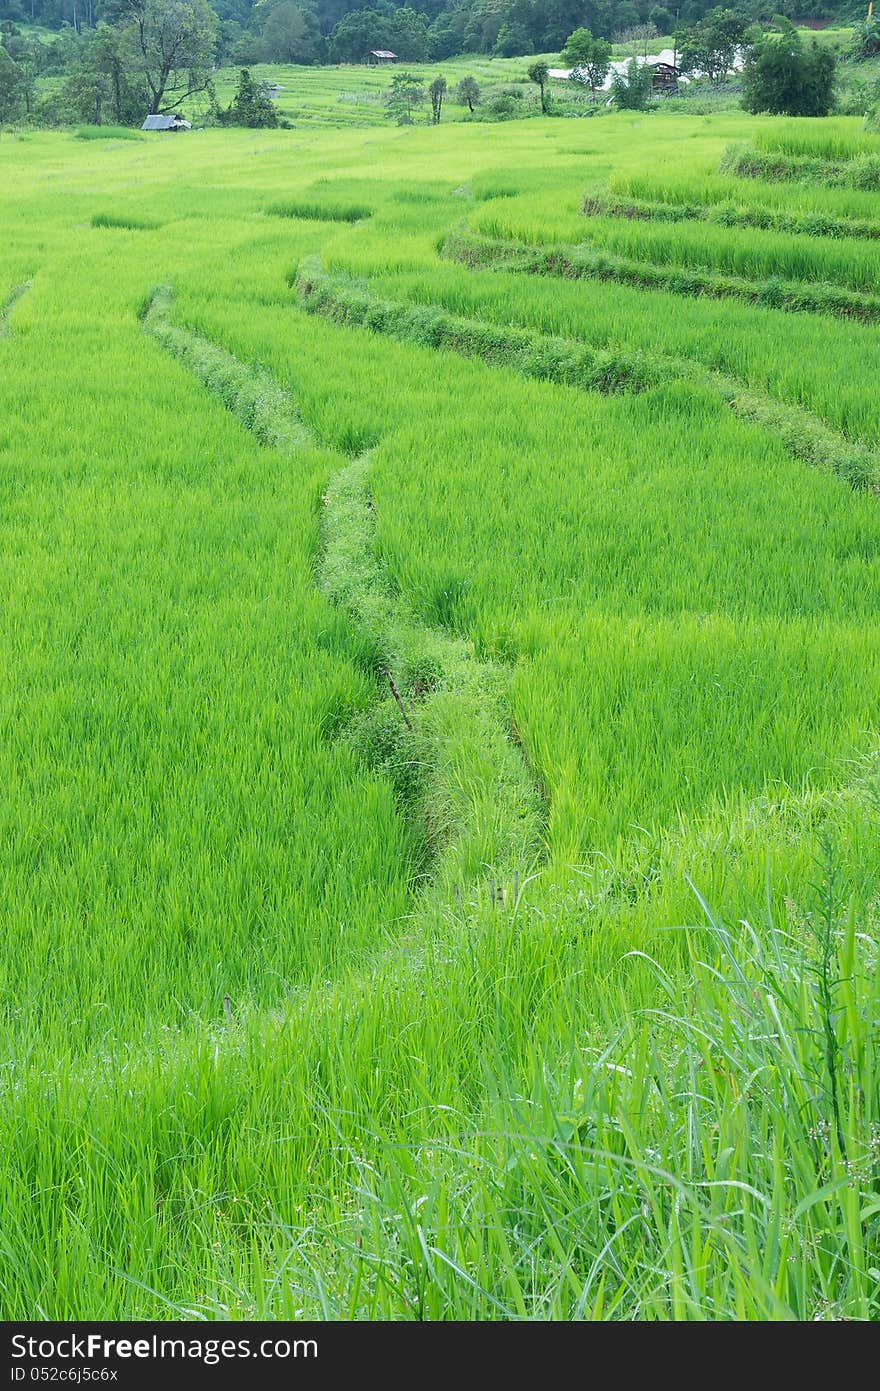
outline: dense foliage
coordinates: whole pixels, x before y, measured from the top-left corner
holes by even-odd
[[[652,91],[652,78],[650,69],[646,66],[640,66],[635,58],[631,58],[624,70],[613,74],[611,88],[612,95],[616,105],[621,109],[634,110],[643,110],[647,105]]]
[[[569,37],[562,51],[561,59],[571,70],[571,79],[575,82],[589,87],[592,93],[601,87],[608,73],[612,52],[612,46],[608,40],[594,37],[588,29],[581,27],[574,31]]]
[[[832,108],[837,61],[834,54],[813,41],[806,45],[796,31],[790,29],[778,35],[767,35],[761,38],[750,52],[743,74],[743,105],[748,111],[807,116],[826,116]]]
[[[219,54],[222,60],[246,65],[263,61],[308,64],[320,62],[363,62],[372,48],[392,49],[405,62],[436,60],[463,53],[492,53],[505,57],[559,51],[574,31],[585,27],[597,38],[611,39],[620,34],[648,28],[663,35],[691,27],[716,6],[712,0],[573,0],[412,0],[400,5],[391,0],[369,0],[363,4],[337,0],[211,0],[219,24]],[[40,24],[52,30],[82,32],[102,22],[112,22],[119,0],[0,0],[0,20]],[[774,14],[820,19],[840,15],[849,18],[852,0],[814,0],[805,6],[786,0],[769,7],[761,0],[743,0],[736,8],[743,21],[770,19]]]
[[[242,69],[234,99],[227,109],[217,112],[218,123],[226,125],[234,125],[252,128],[273,128],[279,125],[279,118],[277,110],[263,88],[253,78],[248,69]]]
[[[684,73],[698,72],[706,75],[710,80],[717,81],[724,77],[733,67],[738,53],[745,44],[748,25],[742,14],[730,9],[714,8],[693,26],[680,31],[678,37],[679,65]]]

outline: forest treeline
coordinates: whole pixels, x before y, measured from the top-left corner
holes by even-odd
[[[640,26],[650,25],[661,35],[696,22],[713,7],[715,0],[418,0],[418,5],[397,5],[388,0],[368,0],[363,4],[338,0],[210,0],[217,24],[217,58],[226,63],[288,62],[301,64],[363,62],[372,48],[392,49],[404,63],[439,60],[469,52],[509,57],[559,50],[572,32],[583,26],[599,37],[610,39]],[[113,25],[121,8],[119,0],[1,0],[0,22],[54,29],[69,47],[76,35],[105,23]],[[749,20],[768,20],[777,14],[801,21],[849,20],[862,17],[863,7],[848,0],[743,0],[736,10]],[[59,49],[56,60],[64,67],[64,51]]]

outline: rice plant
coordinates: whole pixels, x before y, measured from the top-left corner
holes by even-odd
[[[767,121],[731,114],[390,128],[381,106],[381,74],[290,70],[283,103],[294,130],[212,130],[158,142],[35,132],[0,142],[0,665],[0,905],[1,1313],[4,1318],[876,1319],[878,1255],[878,542],[877,494],[841,484],[877,448],[872,325],[755,301],[548,274],[542,250],[569,244],[669,275],[722,277],[873,300],[875,203],[864,189],[718,174],[731,141],[773,158],[851,167],[876,156],[846,117],[766,149]],[[768,223],[583,217],[585,199],[739,209]],[[440,247],[479,235],[524,246],[530,274],[443,259]],[[789,221],[831,218],[835,234]]]

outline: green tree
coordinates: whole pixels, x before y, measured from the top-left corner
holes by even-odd
[[[313,13],[291,0],[282,0],[271,8],[264,22],[263,35],[266,61],[308,65],[317,62],[321,55],[322,42],[319,25]]]
[[[407,5],[393,12],[391,24],[390,48],[405,62],[425,62],[428,56],[428,18]]]
[[[648,21],[654,25],[657,35],[670,35],[674,27],[673,11],[662,5],[655,5],[648,11]]]
[[[469,13],[460,5],[456,5],[452,10],[443,10],[431,23],[428,33],[428,53],[431,60],[442,60],[465,51],[464,34]]]
[[[579,28],[570,35],[562,51],[561,61],[571,68],[570,80],[581,85],[589,86],[591,94],[595,95],[596,90],[602,88],[610,66],[612,51],[612,45],[607,40],[594,37],[588,28]]]
[[[528,70],[528,76],[530,80],[539,86],[542,114],[548,114],[550,96],[549,91],[549,72],[548,65],[541,60],[532,64]]]
[[[425,99],[425,88],[414,75],[404,70],[394,74],[389,92],[386,97],[387,115],[401,125],[413,125],[413,115],[416,109]]]
[[[391,47],[391,22],[387,16],[378,14],[372,10],[364,9],[351,11],[343,16],[331,31],[328,41],[329,55],[333,63],[363,63],[372,49]]]
[[[277,110],[262,88],[253,79],[248,68],[240,70],[238,86],[232,103],[219,117],[221,124],[255,128],[273,128],[278,126],[279,121]]]
[[[25,113],[25,75],[0,44],[0,122],[10,122],[21,118]]]
[[[837,59],[832,51],[817,44],[814,39],[807,47],[794,29],[779,35],[767,35],[755,45],[749,54],[743,74],[743,106],[747,111],[806,116],[827,116],[833,104]]]
[[[528,31],[522,23],[515,20],[511,20],[504,23],[499,31],[498,36],[492,51],[493,55],[504,57],[514,57],[521,56],[534,51],[534,47]]]
[[[595,40],[590,30],[584,27],[579,27],[569,35],[561,52],[561,61],[571,67],[583,66],[591,60]]]
[[[8,55],[16,66],[20,75],[19,93],[24,102],[25,114],[30,117],[32,111],[37,77],[48,65],[47,49],[40,39],[31,34],[25,34],[16,30],[16,26],[12,25],[13,33],[8,30],[3,37],[3,43]]]
[[[441,75],[433,80],[428,88],[432,104],[433,123],[439,126],[443,102],[447,89],[447,79]]]
[[[745,45],[748,25],[743,16],[731,10],[715,7],[690,29],[680,31],[675,35],[676,48],[679,54],[679,67],[686,73],[698,72],[706,75],[714,82],[723,81],[732,68],[738,51]]]
[[[115,0],[110,14],[122,23],[131,59],[131,65],[147,89],[150,114],[168,113],[188,97],[209,89],[218,31],[217,16],[204,0]]]
[[[644,110],[650,98],[652,89],[652,73],[649,64],[640,64],[634,56],[622,72],[615,71],[612,78],[611,90],[614,102],[620,109]]]
[[[479,86],[475,78],[468,74],[461,80],[456,89],[455,98],[459,104],[467,106],[472,115],[476,107],[481,102],[481,94]]]
[[[106,74],[88,64],[84,63],[65,80],[62,90],[63,109],[70,117],[99,126],[103,123],[105,105],[112,103],[112,88],[110,80]]]
[[[114,122],[118,124],[133,123],[141,119],[148,101],[143,81],[131,72],[130,52],[120,30],[101,22],[92,34],[83,61],[96,83],[103,77],[109,89],[109,102]],[[84,99],[85,88],[81,88],[78,100]]]

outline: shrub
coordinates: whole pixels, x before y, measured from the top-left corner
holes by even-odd
[[[253,128],[273,128],[279,126],[279,117],[276,109],[262,87],[254,81],[248,69],[244,68],[240,72],[238,88],[232,103],[225,111],[217,113],[220,124]]]
[[[481,92],[478,84],[473,76],[468,75],[464,77],[458,85],[455,92],[455,100],[461,105],[467,105],[469,110],[473,114],[475,107],[481,102]]]
[[[832,108],[837,62],[835,54],[813,41],[805,48],[798,33],[792,30],[783,34],[766,36],[750,51],[743,74],[743,108],[753,113],[763,112],[804,116],[826,116]]]
[[[390,118],[396,120],[398,125],[412,125],[415,109],[424,102],[426,97],[425,90],[419,79],[409,72],[403,71],[392,76],[391,86],[386,98],[387,113]]]
[[[596,90],[603,86],[610,66],[612,46],[606,39],[594,37],[588,28],[578,28],[569,36],[561,55],[562,61],[571,67],[570,80],[578,84],[589,86],[591,94],[595,95]]]
[[[645,109],[650,98],[652,87],[652,76],[650,68],[646,65],[639,65],[637,58],[632,58],[624,72],[614,72],[612,79],[611,91],[615,103],[620,109],[639,110]]]
[[[880,53],[880,21],[872,16],[854,25],[851,46],[851,52],[856,61],[864,61]]]
[[[92,215],[91,224],[93,228],[102,228],[132,230],[155,230],[162,225],[154,219],[107,213],[99,213]]]
[[[514,97],[509,93],[502,92],[492,97],[486,105],[486,110],[497,119],[505,119],[513,116],[516,109],[516,103]]]

